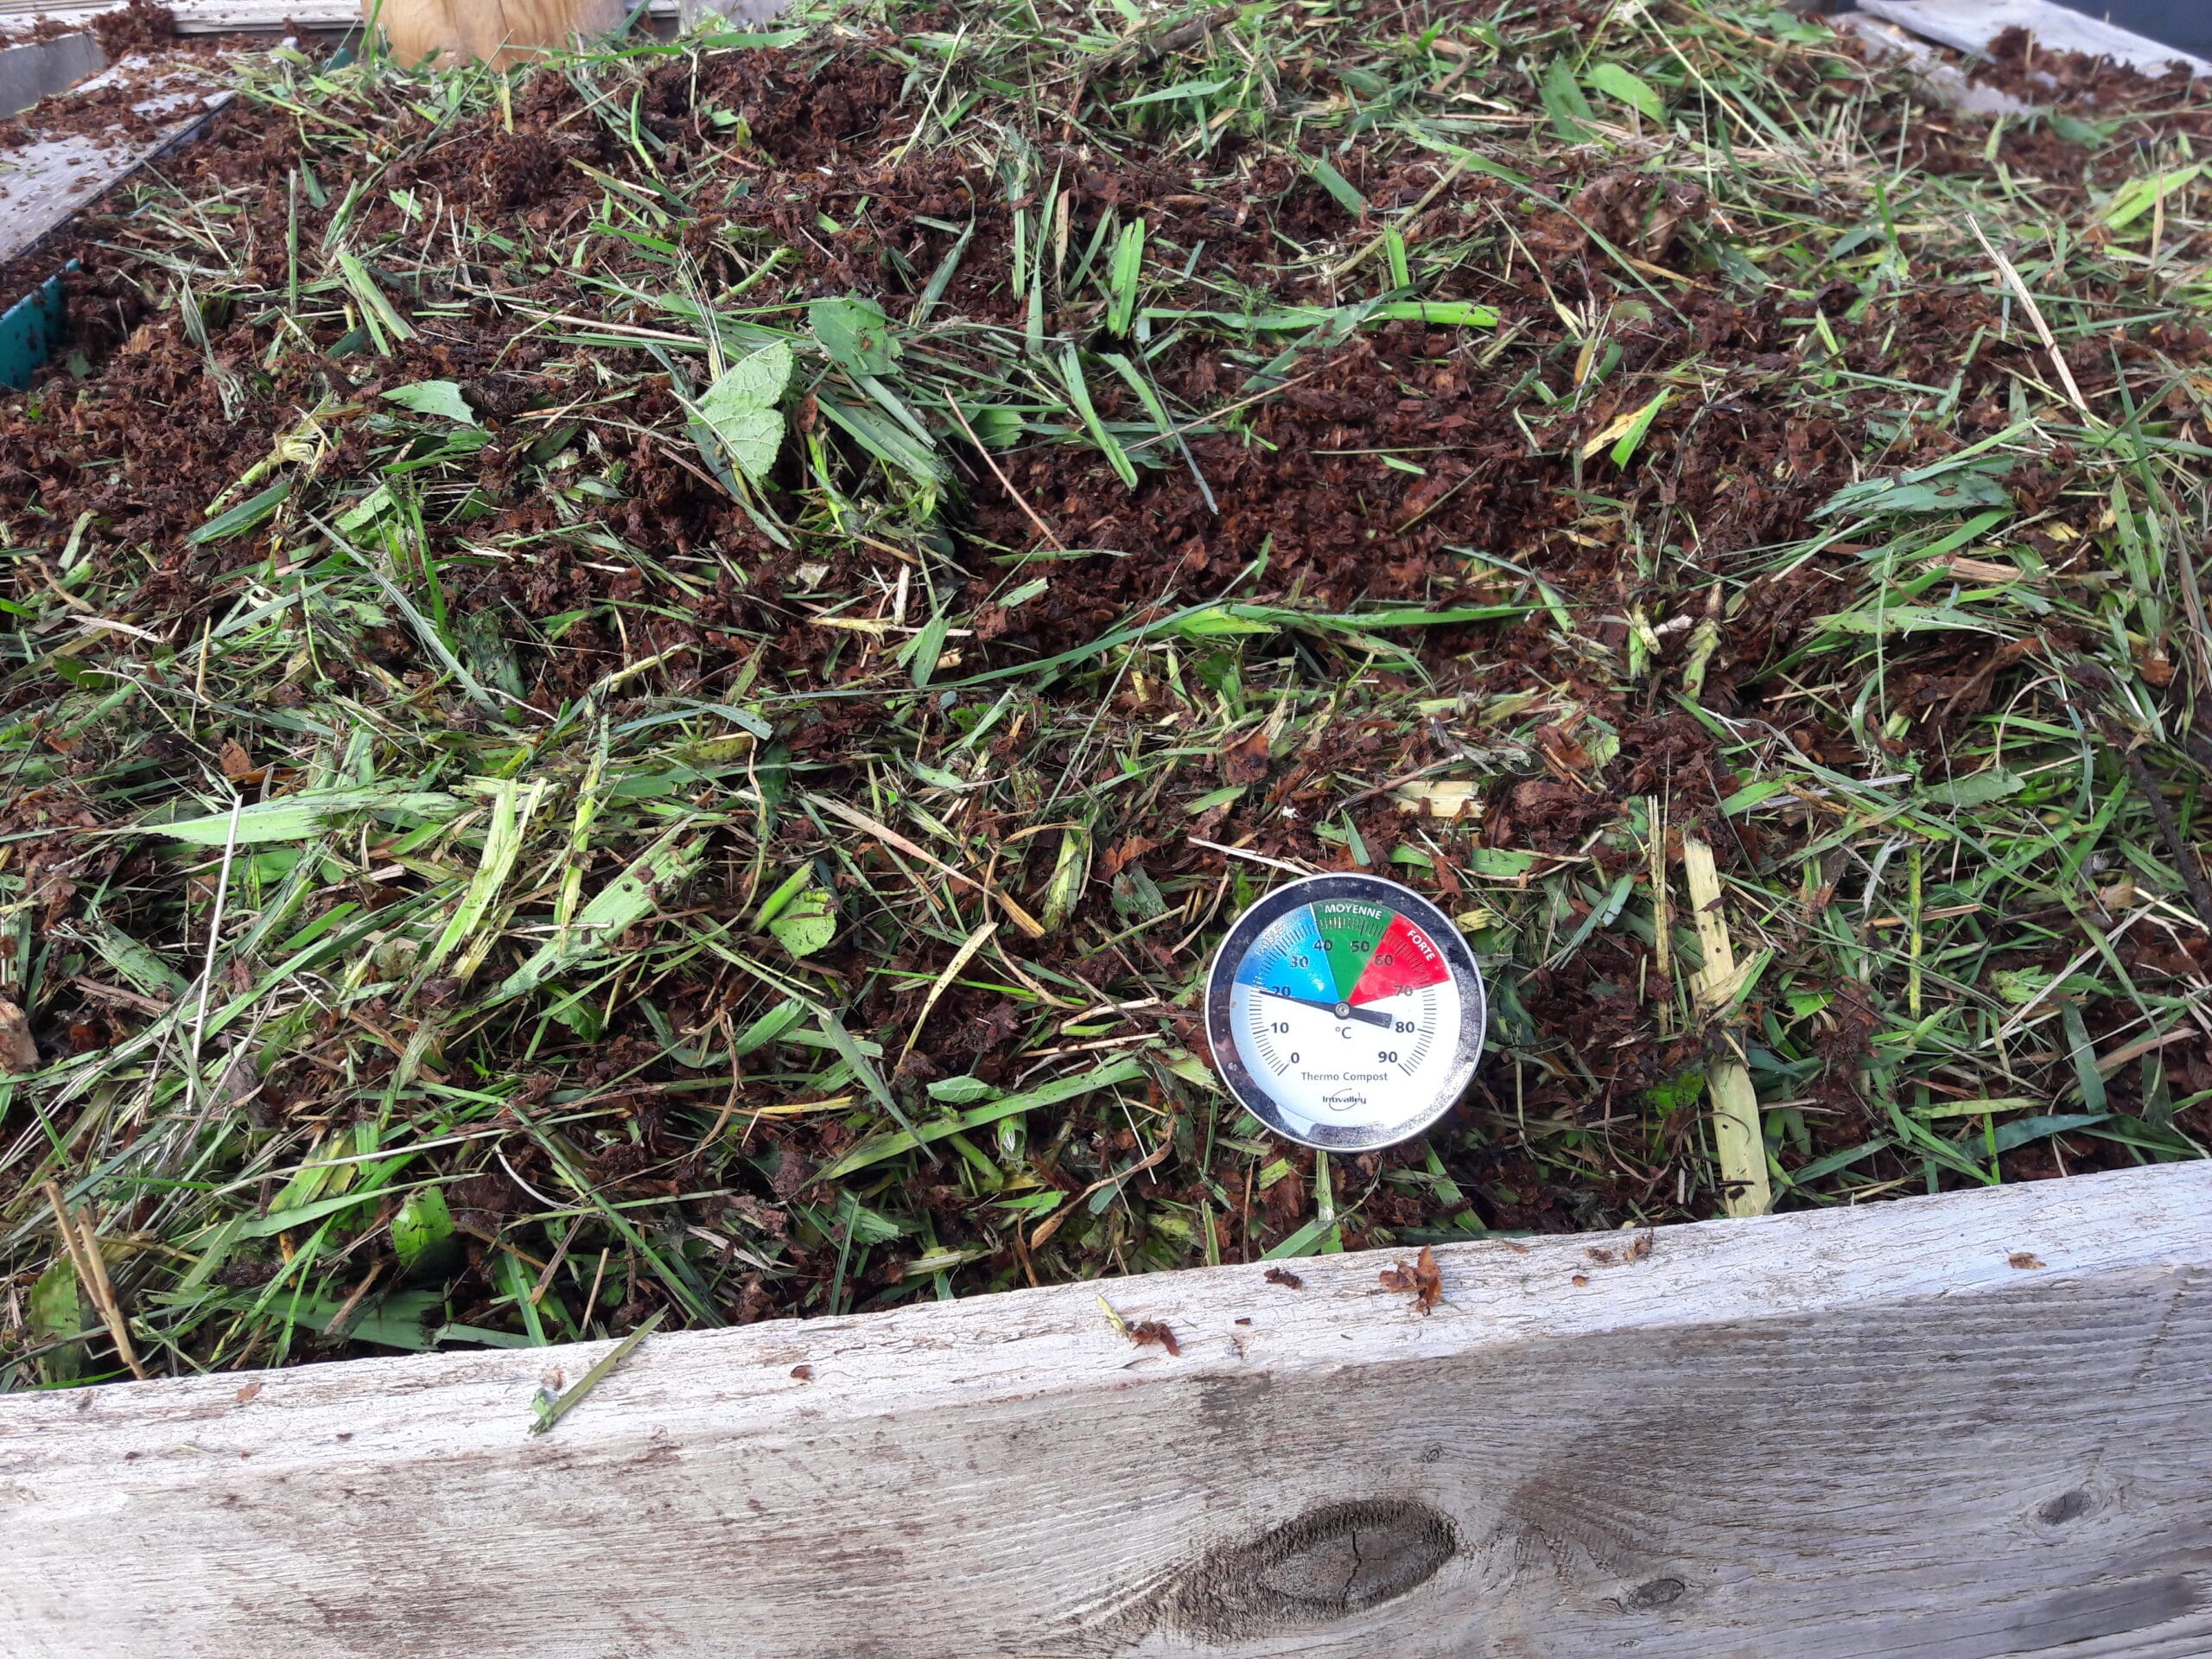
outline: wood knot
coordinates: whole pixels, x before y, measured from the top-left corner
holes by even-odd
[[[1182,1572],[1163,1593],[1157,1607],[1165,1622],[1203,1639],[1223,1642],[1247,1639],[1339,1620],[1411,1591],[1433,1576],[1460,1548],[1458,1530],[1449,1517],[1427,1505],[1403,1499],[1357,1499],[1318,1506],[1249,1541],[1219,1547]]]

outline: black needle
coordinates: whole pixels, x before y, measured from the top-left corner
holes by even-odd
[[[1329,1012],[1338,1018],[1359,1021],[1389,1029],[1395,1023],[1395,1016],[1387,1012],[1359,1008],[1344,1002],[1332,1002],[1301,997],[1266,987],[1254,986],[1254,989],[1260,994],[1306,1007]]]

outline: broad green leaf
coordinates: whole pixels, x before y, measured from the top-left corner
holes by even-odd
[[[1637,410],[1619,416],[1583,444],[1581,454],[1586,461],[1607,444],[1611,444],[1611,458],[1616,467],[1624,467],[1631,460],[1659,412],[1662,410],[1671,397],[1671,389],[1662,388],[1654,397]]]
[[[1664,123],[1665,104],[1650,85],[1620,64],[1610,60],[1599,63],[1590,70],[1587,79],[1593,91],[1633,107],[1654,123]]]
[[[190,982],[151,948],[103,918],[78,923],[79,931],[105,962],[142,991],[150,995],[173,997],[183,994]]]
[[[977,409],[963,410],[976,437],[987,447],[996,449],[1010,448],[1020,441],[1023,431],[1022,417],[1014,410],[997,405],[987,405]]]
[[[822,1182],[833,1182],[926,1142],[996,1122],[1001,1118],[1058,1103],[1118,1084],[1135,1081],[1144,1074],[1135,1059],[1123,1058],[1021,1094],[1008,1096],[972,1107],[950,1118],[906,1130],[880,1135],[861,1142],[816,1177]]]
[[[1367,321],[1403,321],[1422,322],[1441,327],[1496,327],[1500,315],[1491,307],[1473,302],[1414,300],[1390,302],[1374,308],[1367,315]]]
[[[1198,98],[1207,96],[1227,88],[1233,83],[1229,79],[1185,81],[1138,95],[1122,101],[1116,107],[1133,107],[1185,98]]]
[[[1081,895],[1090,864],[1091,837],[1088,828],[1072,824],[1064,831],[1039,921],[1048,935],[1065,923]]]
[[[2001,767],[1975,773],[1926,789],[1922,798],[1930,805],[1967,808],[1984,806],[2012,796],[2025,787],[2026,779]]]
[[[1494,880],[1512,880],[1524,874],[1533,866],[1534,859],[1529,854],[1510,849],[1477,848],[1469,850],[1466,861],[1471,872],[1480,877]]]
[[[89,1324],[72,1260],[66,1252],[59,1254],[32,1286],[28,1313],[29,1332],[35,1343],[65,1344],[42,1354],[40,1362],[48,1380],[53,1383],[73,1382],[82,1371],[83,1345],[74,1340]]]
[[[815,877],[811,863],[804,863],[789,875],[760,905],[751,925],[755,931],[765,930],[794,898],[809,886]]]
[[[1368,211],[1369,204],[1362,194],[1333,166],[1323,156],[1315,156],[1308,159],[1308,170],[1336,201],[1347,211],[1357,215],[1363,215]]]
[[[396,339],[404,341],[414,340],[416,332],[410,322],[398,312],[360,260],[354,254],[341,249],[336,254],[344,279],[363,308],[373,329],[378,322]],[[390,355],[390,345],[379,340],[378,343],[382,354]]]
[[[841,297],[816,301],[808,308],[809,322],[818,343],[837,365],[855,372],[880,376],[891,371],[901,349],[890,332],[890,321],[879,303],[865,297]]]
[[[418,413],[437,416],[467,425],[479,424],[476,415],[466,401],[457,383],[448,380],[430,380],[391,388],[382,393],[383,397]]]
[[[825,889],[813,886],[792,899],[768,925],[769,931],[787,953],[795,958],[803,958],[824,948],[833,941],[836,930],[836,912],[834,899]]]
[[[393,1248],[404,1268],[410,1268],[428,1253],[450,1240],[455,1230],[449,1209],[440,1187],[424,1186],[410,1194],[393,1219],[391,1230]]]
[[[931,618],[914,638],[906,655],[912,683],[918,688],[926,688],[935,673],[950,632],[950,617],[941,613]]]
[[[2121,230],[2152,209],[2162,198],[2170,202],[2204,170],[2205,163],[2200,162],[2159,175],[2133,179],[2119,188],[2101,215],[2103,222],[2110,230]]]
[[[930,1098],[955,1105],[966,1105],[993,1097],[998,1091],[990,1084],[971,1075],[962,1075],[933,1081],[925,1087]]]
[[[292,480],[285,480],[228,510],[191,531],[185,538],[189,546],[227,539],[248,531],[270,517],[290,493]]]
[[[1551,61],[1540,83],[1539,95],[1559,138],[1570,144],[1590,143],[1598,137],[1589,124],[1595,115],[1577,82],[1573,66],[1564,55]]]
[[[1096,414],[1084,375],[1076,347],[1071,344],[1065,347],[1061,362],[1063,376],[1071,397],[1093,440],[1127,487],[1134,491],[1138,486],[1138,477],[1128,456]]]
[[[1109,287],[1108,330],[1118,336],[1127,336],[1133,322],[1146,242],[1146,221],[1141,218],[1122,230],[1114,251]]]
[[[243,806],[237,814],[235,840],[238,844],[297,840],[315,835],[338,818],[359,811],[396,812],[437,822],[456,817],[463,804],[458,798],[443,792],[368,788],[339,789],[305,791]],[[192,845],[221,847],[232,837],[231,813],[224,812],[170,823],[143,824],[142,830]]]
[[[550,976],[578,961],[600,954],[601,944],[652,913],[663,899],[682,886],[696,864],[704,843],[702,836],[683,841],[683,826],[671,830],[598,893],[569,923],[502,982],[496,995],[502,999],[525,994]]]
[[[2018,1119],[1997,1127],[1993,1134],[1993,1149],[1999,1155],[2045,1136],[2082,1129],[2104,1122],[2110,1114],[2101,1112],[2040,1116]]]
[[[2001,481],[1988,472],[1963,467],[1936,477],[1870,480],[1842,488],[1815,512],[1816,518],[1838,514],[1923,513],[2012,506],[2012,499]]]
[[[763,482],[774,466],[785,433],[785,419],[778,405],[789,384],[794,362],[789,345],[778,340],[731,363],[697,402],[697,410],[734,466],[755,485]]]
[[[1865,608],[1822,617],[1815,624],[1817,630],[1859,634],[1904,634],[1942,631],[2002,632],[1993,618],[1952,607],[1898,605],[1878,607],[1870,605]]]
[[[524,791],[512,779],[499,779],[493,797],[493,815],[477,868],[467,891],[418,973],[426,979],[462,941],[482,925],[503,887],[521,850],[527,825],[550,783],[546,779],[534,780]]]

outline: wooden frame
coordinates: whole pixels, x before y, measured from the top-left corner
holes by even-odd
[[[14,1659],[680,1656],[1264,1654],[1797,1659],[1899,1654],[1940,1659],[2050,1653],[2202,1659],[2212,1637],[2212,1167],[2195,1162],[1873,1205],[1619,1234],[1469,1243],[1439,1250],[1442,1299],[1429,1313],[1378,1281],[1389,1255],[1297,1261],[1298,1286],[1255,1264],[1029,1291],[865,1316],[650,1338],[542,1436],[531,1432],[540,1389],[573,1387],[610,1344],[382,1360],[0,1399],[0,1627]],[[1166,1325],[1179,1351],[1128,1334],[1145,1319]]]

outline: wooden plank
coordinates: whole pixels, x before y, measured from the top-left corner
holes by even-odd
[[[2152,76],[2163,75],[2174,60],[2187,63],[2194,75],[2212,75],[2212,62],[2049,0],[1858,0],[1858,10],[1955,49],[1980,55],[1999,32],[2014,26],[2028,29],[2041,47],[2107,57]]]
[[[1807,1659],[2194,1655],[2212,1649],[2212,1166],[2194,1162],[1866,1206],[1660,1230],[1646,1252],[1623,1233],[1442,1248],[1443,1301],[1429,1317],[1378,1284],[1376,1254],[1301,1260],[1302,1288],[1268,1282],[1258,1264],[1030,1291],[866,1316],[651,1338],[543,1438],[529,1433],[539,1388],[572,1385],[612,1344],[384,1360],[0,1398],[0,1624],[10,1659],[447,1659],[1212,1655]],[[1180,1354],[1115,1334],[1097,1293],[1127,1320],[1165,1320]]]
[[[0,48],[0,116],[11,115],[31,106],[41,99],[66,89],[105,67],[105,55],[93,35],[79,33]]]
[[[1899,57],[1925,97],[1938,104],[1978,114],[2023,113],[2034,105],[1999,88],[1970,80],[1960,67],[1940,55],[1931,44],[1904,29],[1864,13],[1853,12],[1826,19],[1836,29],[1851,31],[1868,46],[1876,61]]]
[[[322,31],[355,29],[362,22],[363,7],[346,0],[169,0],[181,35],[241,32],[277,34],[296,27]],[[43,16],[70,23],[79,23],[101,12],[122,9],[124,0],[100,0],[99,3],[41,3],[41,0],[0,0],[0,17]],[[676,17],[678,0],[652,0],[648,15],[657,21]]]
[[[148,95],[133,106],[141,113],[155,118],[170,117],[151,140],[141,143],[105,143],[98,134],[71,134],[0,151],[0,264],[14,259],[63,224],[121,178],[195,133],[212,113],[234,96],[227,91],[215,92],[181,72],[148,84]],[[119,75],[145,67],[148,59],[133,56],[85,84],[83,91],[97,89]]]

